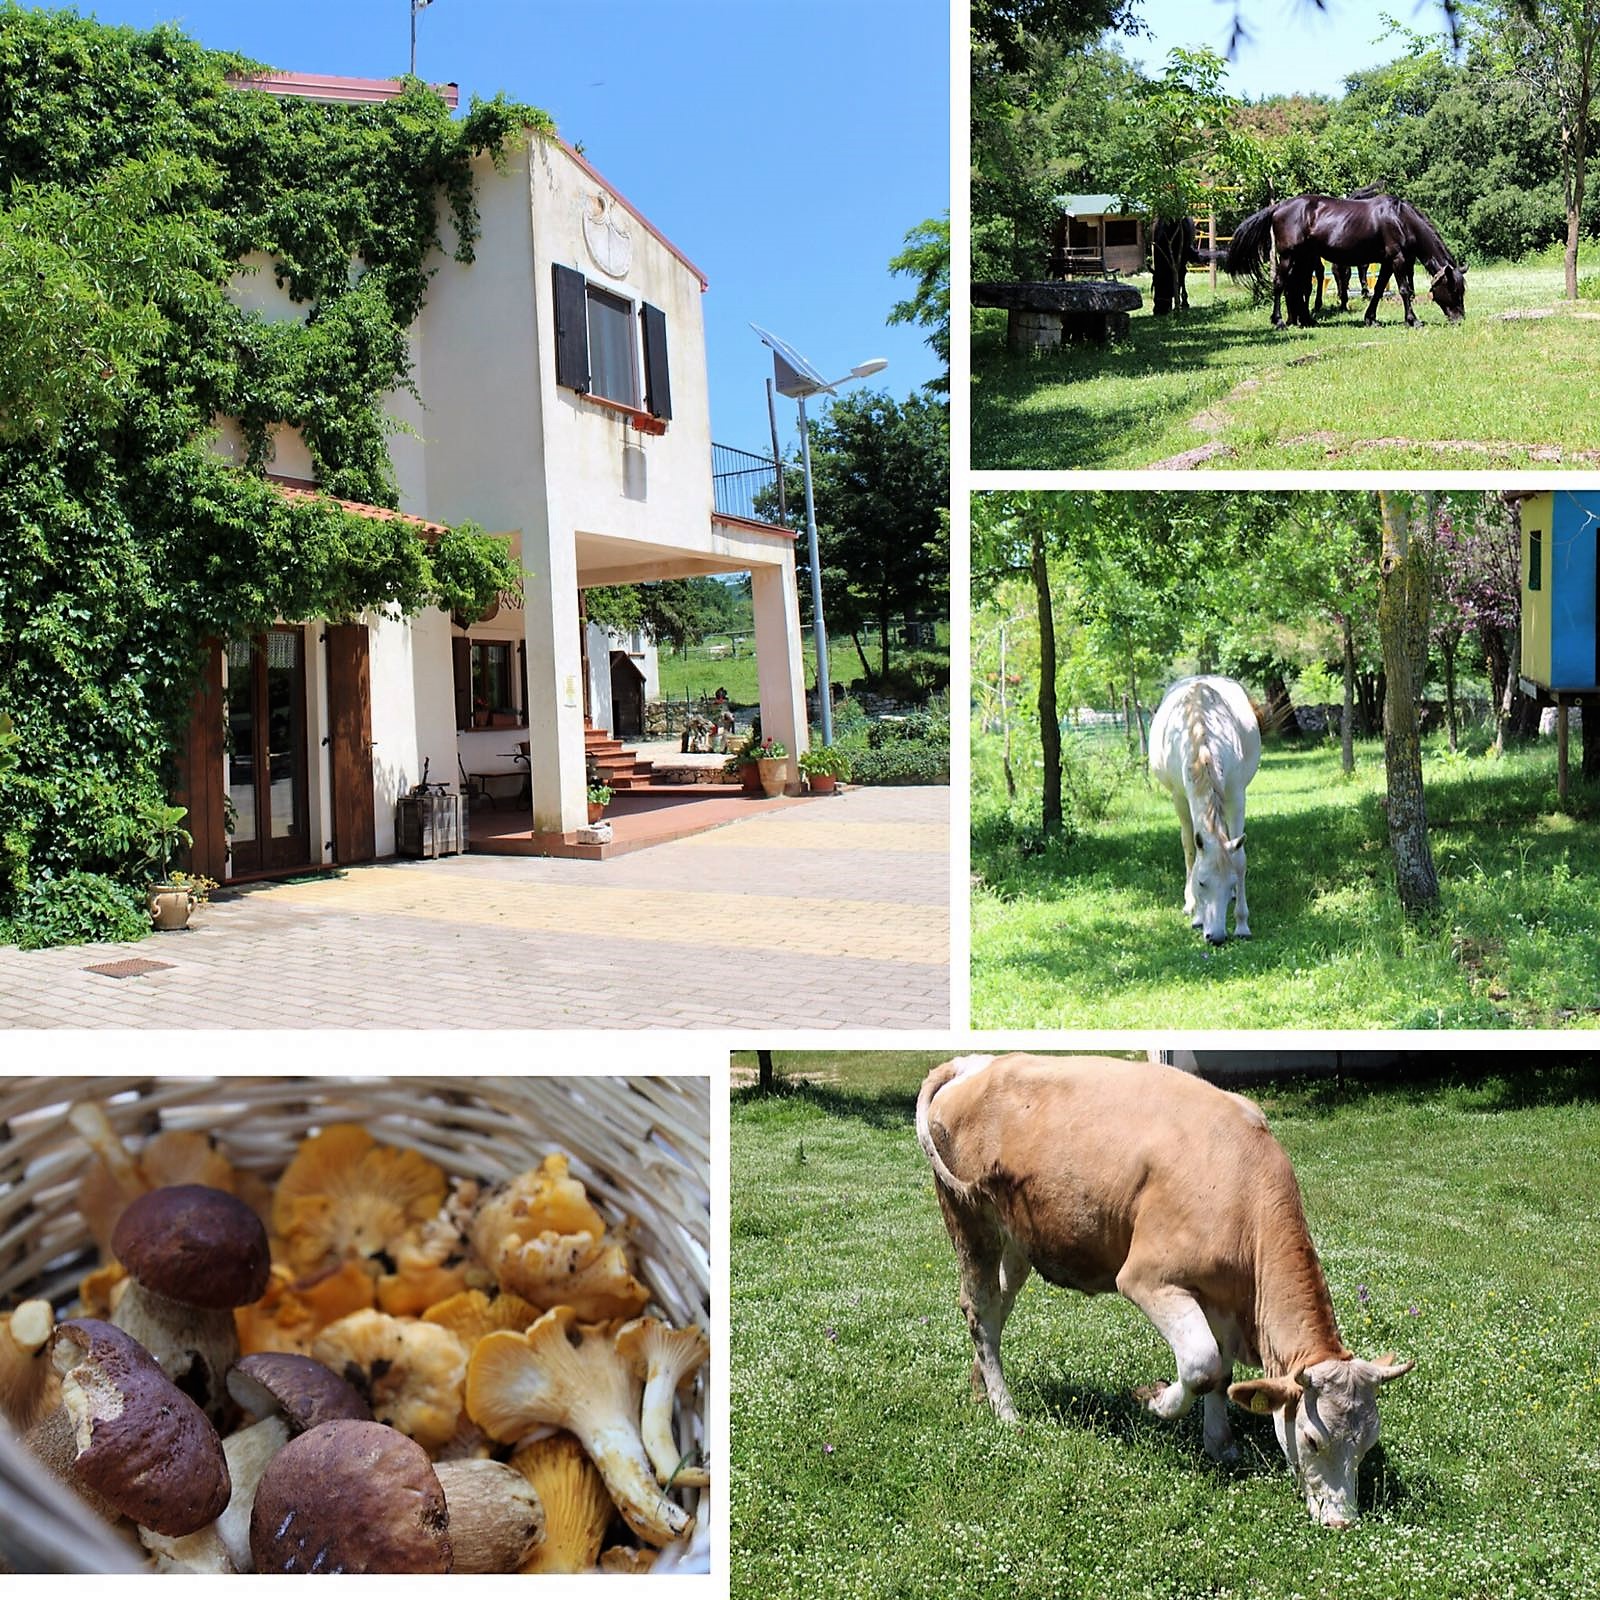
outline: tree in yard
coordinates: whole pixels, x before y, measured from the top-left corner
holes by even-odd
[[[925,220],[905,235],[905,248],[889,262],[891,272],[913,276],[916,286],[911,298],[895,303],[887,319],[889,324],[915,324],[930,329],[926,341],[946,368],[943,377],[932,380],[925,386],[932,392],[949,392],[950,334],[950,224],[948,212],[941,218]]]
[[[1565,252],[1565,297],[1578,298],[1577,270],[1597,74],[1600,70],[1600,0],[1488,0],[1480,9],[1480,25],[1498,53],[1503,68],[1527,84],[1531,97],[1556,109],[1567,228]]]
[[[1053,605],[1047,560],[1064,516],[1070,517],[1086,504],[1087,497],[1058,494],[996,493],[973,496],[972,527],[972,579],[975,602],[990,595],[998,585],[1011,578],[1026,577],[1032,586],[1039,631],[1039,680],[1037,701],[1043,765],[1041,824],[1045,834],[1060,834],[1063,825],[1061,737],[1057,695],[1057,664]]]
[[[873,676],[860,637],[865,622],[877,623],[880,639],[877,675],[887,678],[892,654],[892,621],[897,615],[942,614],[948,604],[949,566],[949,417],[945,403],[916,394],[899,403],[885,393],[866,391],[835,399],[822,418],[810,421],[814,494],[826,611],[829,622],[852,633],[865,675]],[[806,551],[797,551],[801,596],[809,594]],[[797,476],[790,507],[804,507]]]
[[[1419,631],[1425,648],[1430,560],[1437,497],[1429,494],[1425,526],[1414,527],[1409,496],[1381,490],[1378,495],[1382,529],[1378,615],[1386,678],[1384,726],[1388,829],[1400,901],[1408,915],[1423,912],[1438,904],[1439,886],[1428,840],[1413,666]]]

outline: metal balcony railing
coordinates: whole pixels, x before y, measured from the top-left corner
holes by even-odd
[[[714,509],[719,514],[775,524],[782,522],[781,489],[777,465],[772,459],[735,448],[713,443],[712,450]]]

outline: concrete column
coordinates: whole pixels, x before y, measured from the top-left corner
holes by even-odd
[[[809,746],[796,574],[791,557],[776,565],[752,567],[751,574],[762,735],[778,739],[789,750],[787,788],[798,793],[799,779],[798,756]]]
[[[569,833],[586,824],[586,770],[584,754],[582,676],[574,535],[551,507],[543,541],[531,540],[524,556],[525,635],[527,647],[530,757],[533,795],[533,827],[536,832]]]

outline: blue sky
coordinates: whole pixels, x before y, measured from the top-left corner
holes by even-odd
[[[436,0],[418,16],[418,75],[459,85],[463,101],[500,92],[550,111],[564,136],[706,274],[710,287],[704,301],[714,437],[721,443],[771,453],[764,385],[772,360],[747,325],[754,320],[782,335],[831,377],[872,356],[888,356],[890,368],[870,383],[903,398],[939,370],[919,328],[884,326],[891,305],[910,294],[911,281],[887,271],[909,228],[949,209],[949,17],[937,0]],[[409,51],[409,0],[104,0],[79,8],[105,22],[145,27],[171,21],[210,47],[235,49],[282,70],[387,78],[406,71]],[[780,439],[787,450],[796,437],[793,403],[779,400]]]
[[[1443,30],[1443,12],[1435,0],[1329,0],[1321,13],[1309,0],[1240,0],[1243,18],[1251,37],[1235,53],[1227,84],[1234,94],[1255,100],[1272,93],[1340,94],[1347,74],[1391,61],[1404,53],[1404,42],[1396,37],[1377,43],[1387,31],[1381,15],[1386,12],[1417,33],[1431,33]],[[1235,10],[1234,0],[1145,0],[1138,10],[1153,36],[1122,41],[1127,56],[1154,73],[1164,67],[1168,51],[1176,45],[1194,49],[1205,44],[1225,54]]]

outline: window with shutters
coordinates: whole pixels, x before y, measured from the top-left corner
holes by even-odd
[[[458,729],[514,727],[526,726],[525,705],[526,689],[519,642],[510,640],[478,640],[458,636],[455,641],[456,719]],[[520,705],[515,690],[520,685],[523,699]]]
[[[587,293],[587,320],[589,343],[590,392],[628,406],[637,406],[639,397],[635,353],[634,320],[630,303],[590,284]]]
[[[660,309],[645,302],[636,303],[587,281],[580,272],[557,263],[553,268],[556,382],[561,386],[633,412],[635,425],[644,431],[661,433],[672,416],[666,318]]]

